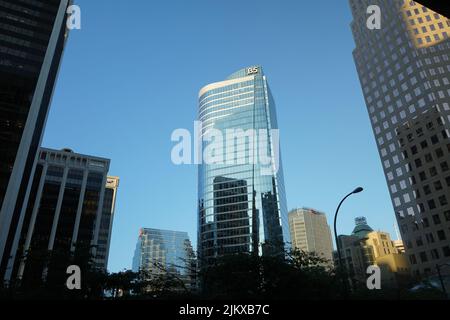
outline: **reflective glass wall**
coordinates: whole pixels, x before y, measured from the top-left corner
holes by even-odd
[[[193,269],[195,269],[195,258],[191,243],[186,232],[146,228],[142,228],[140,232],[133,260],[133,264],[132,268],[134,272],[142,271],[146,272],[151,277],[167,274],[171,274],[184,281],[186,286],[192,288],[194,285]]]
[[[269,129],[278,129],[274,102],[265,76],[260,65],[237,71],[224,81],[208,85],[201,90],[199,96],[199,110],[198,119],[202,124],[201,134],[203,151],[207,150],[213,140],[205,139],[217,128],[223,135],[223,142],[216,151],[222,154],[222,162],[203,161],[198,170],[198,254],[200,263],[207,263],[216,257],[225,254],[243,252],[252,252],[260,254],[277,254],[282,252],[284,243],[290,242],[281,160],[276,160],[275,150],[277,141]],[[260,162],[261,153],[270,158],[272,164],[277,162],[278,170]],[[228,135],[231,129],[236,135],[243,131],[244,139]]]

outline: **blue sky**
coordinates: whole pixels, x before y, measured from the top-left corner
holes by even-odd
[[[195,245],[196,241],[196,166],[174,166],[169,155],[174,144],[170,139],[173,130],[179,128],[192,129],[196,115],[198,90],[206,84],[221,80],[240,68],[257,64],[263,66],[276,101],[288,205],[290,209],[303,206],[312,207],[326,212],[331,226],[336,205],[346,193],[361,185],[365,191],[348,199],[341,209],[338,227],[339,233],[351,233],[355,216],[364,215],[373,228],[389,231],[395,239],[393,211],[352,57],[354,45],[350,29],[351,15],[347,0],[304,1],[230,0],[225,1],[195,0],[133,1],[77,0],[82,12],[82,29],[71,32],[62,63],[42,146],[59,149],[67,146],[81,153],[111,158],[110,174],[121,177],[110,252],[109,269],[115,271],[131,267],[132,257],[140,226],[187,231]]]

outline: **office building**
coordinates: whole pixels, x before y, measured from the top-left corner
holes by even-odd
[[[314,253],[323,258],[331,262],[333,261],[332,251],[333,253],[333,246],[330,227],[329,227],[325,213],[309,208],[301,208],[289,211],[289,220],[290,234],[292,243],[292,247],[304,251]]]
[[[351,234],[352,235],[339,235],[338,240],[340,244],[342,260],[345,264],[345,268],[351,279],[353,279],[357,282],[363,282],[366,277],[366,271],[369,266],[374,264],[374,260],[373,247],[365,245],[364,241],[373,230],[368,224],[365,217],[357,217],[355,220],[355,226]],[[334,253],[335,266],[340,265],[338,258],[337,252]]]
[[[390,286],[391,287],[396,287],[404,285],[410,278],[411,272],[410,267],[405,254],[397,249],[400,241],[395,242],[391,240],[389,233],[381,231],[375,231],[368,225],[365,217],[359,217],[355,219],[355,227],[350,235],[340,235],[338,238],[341,248],[341,254],[344,265],[354,285],[358,283],[364,285],[368,276],[367,271],[368,266],[375,265],[381,269],[381,279],[382,287]],[[334,253],[335,265],[339,265],[338,253]]]
[[[109,176],[107,178],[104,194],[103,205],[103,209],[98,237],[96,252],[96,267],[102,270],[107,271],[109,252],[112,230],[115,209],[116,197],[119,185],[119,177]]]
[[[354,19],[351,25],[356,46],[353,54],[380,157],[394,210],[405,248],[413,273],[421,276],[436,272],[435,265],[450,262],[450,104],[450,20],[415,1],[396,0],[392,1],[383,0],[371,1],[350,0],[350,4]],[[366,27],[368,5],[378,5],[382,14],[381,28],[372,30]],[[447,274],[450,270],[442,270]]]
[[[30,196],[21,213],[20,218],[15,230],[13,243],[6,271],[5,281],[20,279],[24,283],[31,283],[39,284],[42,278],[45,282],[46,277],[61,277],[65,279],[66,269],[69,265],[83,263],[87,265],[89,260],[101,270],[105,271],[111,234],[111,228],[118,182],[118,177],[107,177],[111,160],[74,153],[71,149],[55,150],[40,148],[34,177],[30,181]]]
[[[141,228],[133,259],[132,270],[135,272],[145,272],[150,279],[160,276],[168,276],[183,283],[186,289],[194,289],[196,285],[196,261],[190,240],[187,232],[145,228]]]
[[[198,253],[200,264],[207,264],[223,254],[245,253],[278,255],[283,252],[284,244],[290,242],[282,165],[276,154],[278,143],[273,133],[278,128],[275,105],[266,77],[260,65],[239,70],[223,81],[210,84],[202,88],[199,93],[199,103],[198,120],[202,122],[201,134],[203,150],[209,148],[204,138],[213,132],[220,132],[225,138],[223,160],[211,163],[204,162],[199,166],[198,179]],[[230,131],[246,133],[242,139],[227,135]],[[271,165],[267,165],[261,161],[261,152],[269,158]],[[265,141],[265,146],[259,143]]]
[[[70,0],[2,0],[0,4],[0,141],[0,278],[3,278],[12,244],[15,228],[18,222],[22,205],[29,196],[28,183],[29,178],[34,175],[33,169],[43,133],[46,120],[67,34],[66,27],[66,10],[69,4]]]

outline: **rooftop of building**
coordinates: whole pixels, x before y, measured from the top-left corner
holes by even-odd
[[[355,218],[355,223],[356,225],[352,232],[352,236],[356,236],[361,239],[365,238],[370,232],[374,231],[367,223],[367,221],[365,217],[359,217]]]
[[[259,65],[249,66],[250,67],[243,68],[233,73],[224,80],[217,82],[211,83],[206,85],[200,89],[198,97],[201,97],[208,91],[225,86],[240,82],[246,79],[246,78],[250,79],[254,78],[254,75],[258,74],[263,75],[263,71],[262,66]]]
[[[319,210],[313,208],[305,207],[301,207],[299,208],[295,208],[289,211],[289,214],[294,214],[298,212],[307,212],[312,213],[318,215],[326,215],[325,213]]]
[[[139,230],[139,234],[141,235],[145,233],[150,234],[175,234],[180,236],[184,236],[188,237],[188,233],[185,231],[167,230],[163,229],[151,228],[142,228]]]
[[[104,161],[109,163],[110,159],[102,157],[90,155],[83,154],[74,152],[74,150],[69,148],[64,148],[60,150],[53,149],[44,147],[40,147],[39,151],[41,152],[45,152],[51,154],[65,154],[71,157],[78,157],[88,159],[93,159],[99,161]]]

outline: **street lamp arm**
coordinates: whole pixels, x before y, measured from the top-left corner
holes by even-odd
[[[340,201],[340,202],[335,213],[334,220],[334,230],[336,245],[339,249],[338,245],[339,246],[337,242],[338,238],[337,234],[337,230],[336,225],[338,213],[340,208],[342,204],[349,196],[353,194],[353,192],[352,192],[348,194]],[[338,253],[339,255],[339,251],[338,249]],[[339,262],[341,262],[340,260]]]
[[[335,239],[338,255],[339,266],[341,270],[344,270],[344,266],[342,261],[341,252],[340,246],[337,233],[337,227],[336,225],[338,213],[340,208],[342,204],[350,195],[362,192],[364,188],[358,187],[344,197],[340,202],[336,210],[334,218],[334,231]],[[345,278],[343,275],[342,279],[344,288],[345,298],[347,298],[347,283]]]

